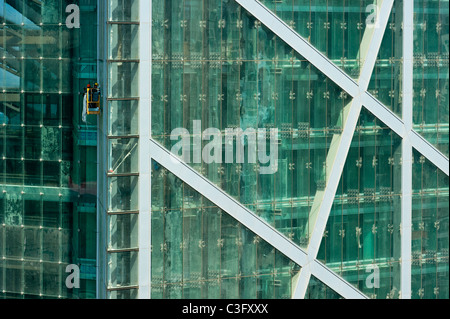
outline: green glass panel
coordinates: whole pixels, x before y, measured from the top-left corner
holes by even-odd
[[[368,90],[372,95],[396,114],[401,117],[402,115],[402,74],[403,38],[402,34],[403,18],[403,0],[398,1],[394,1],[393,7],[389,18],[383,38],[369,85]]]
[[[108,156],[109,160],[108,172],[113,174],[124,173],[136,173],[139,171],[138,162],[138,138],[121,138],[119,139],[111,139],[108,141],[109,145],[109,152]]]
[[[117,214],[115,215],[109,215],[108,218],[109,225],[108,234],[108,240],[109,238],[108,247],[111,249],[123,249],[138,248],[138,214]]]
[[[112,289],[120,287],[135,286],[138,282],[138,253],[135,251],[122,251],[118,252],[110,252],[108,255],[108,288]]]
[[[310,280],[305,297],[305,299],[342,299],[342,297],[315,277],[311,276]]]
[[[390,293],[394,298],[398,298],[400,275],[399,271],[400,245],[401,180],[401,138],[395,134],[384,124],[363,108],[357,126],[346,161],[318,255],[318,259],[369,296],[379,298],[384,298]]]
[[[347,94],[233,1],[214,0],[210,1],[168,1],[152,3],[153,12],[152,115],[152,137],[168,149],[179,155],[196,170],[301,246],[308,245],[309,235],[310,211],[317,193],[326,187],[327,169],[325,164],[332,139],[341,135],[343,110],[351,101]],[[226,135],[227,130],[238,130],[247,134],[238,137]],[[184,133],[189,146],[178,149]],[[256,150],[263,152],[268,156],[272,155],[278,159],[264,159]],[[205,154],[213,155],[211,162],[202,159]],[[271,139],[270,131],[277,128],[278,134]],[[207,154],[209,144],[216,142],[214,149]],[[244,157],[242,161],[237,155],[242,146]],[[266,129],[265,133],[251,134],[259,129]],[[206,136],[206,129],[212,129],[211,136]]]
[[[449,50],[448,36],[449,32],[449,2],[442,0],[438,1],[420,0],[414,0],[414,76],[413,87],[414,93],[413,114],[414,129],[447,156],[449,155],[449,70],[448,66]]]
[[[412,174],[413,181],[412,216],[412,299],[449,299],[449,284],[448,280],[449,268],[448,254],[449,250],[449,220],[448,216],[449,206],[448,198],[449,194],[449,181],[448,177],[417,151],[413,149],[413,156],[414,160]]]
[[[326,0],[262,0],[263,4],[304,38],[333,62],[354,78],[358,78],[365,57],[360,54],[368,44],[363,42],[363,37],[366,30],[369,32],[376,26],[374,17],[378,14],[376,7],[372,1],[368,0],[354,1]]]
[[[108,6],[109,10],[108,20],[112,21],[123,22],[131,22],[139,20],[139,0],[109,0]]]
[[[96,177],[96,128],[97,118],[89,116],[87,123],[81,123],[83,88],[97,76],[97,27],[97,17],[96,2],[88,0],[77,0],[70,3],[58,0],[28,1],[1,1],[0,10],[0,188],[2,198],[0,209],[1,220],[0,257],[2,261],[0,280],[2,298],[82,298],[95,296],[95,275],[86,274],[86,263],[95,264],[96,235],[95,201]],[[80,264],[82,288],[69,291],[65,285],[65,267],[69,264]],[[69,28],[65,21],[70,12],[65,10],[69,4],[76,4],[80,10],[80,28]],[[88,210],[93,218],[82,217]]]
[[[187,298],[191,299],[244,298],[251,299],[290,298],[294,276],[299,272],[299,267],[255,234],[189,187],[158,163],[152,162],[152,255],[152,298]]]
[[[116,290],[108,291],[108,298],[111,299],[128,299],[126,300],[133,299],[137,299],[138,295],[138,289],[119,289],[121,290]]]

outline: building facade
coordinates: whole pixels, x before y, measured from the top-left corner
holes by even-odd
[[[448,298],[448,1],[362,1],[242,0],[126,1],[114,0],[105,5],[107,26],[104,30],[104,81],[108,84],[107,109],[102,118],[102,166],[99,171],[99,182],[106,185],[100,197],[100,228],[109,230],[99,244],[99,297],[120,298]],[[269,152],[272,135],[267,132],[276,128],[275,143],[277,162],[267,174],[267,162],[251,161],[251,134],[228,137],[229,129],[255,133],[259,148]],[[238,144],[247,155],[244,161],[226,160],[228,145],[237,152]]]
[[[329,299],[342,298],[449,299],[449,183],[449,108],[449,0],[196,0],[20,1],[0,1],[1,58],[0,161],[0,298],[164,298]],[[100,82],[103,94],[101,115],[81,121],[83,88],[94,81]],[[76,265],[80,268],[81,288],[67,288],[67,265]],[[79,7],[79,27],[76,21],[72,5]]]
[[[0,2],[0,234],[0,298],[96,298],[96,170],[97,118],[89,116],[86,123],[81,121],[83,88],[97,78],[97,2],[90,0],[71,1],[51,0],[41,1],[1,1]],[[76,265],[80,272],[79,289],[68,289],[66,282],[68,265]],[[82,15],[83,19],[77,20],[73,13]]]

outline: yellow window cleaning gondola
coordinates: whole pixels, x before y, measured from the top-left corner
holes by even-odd
[[[99,86],[98,88],[98,83],[94,83],[94,87],[90,87],[90,85],[87,86],[86,96],[87,112],[88,115],[92,115],[92,114],[96,115],[100,114],[101,108],[101,103],[100,105],[101,97],[101,92]]]

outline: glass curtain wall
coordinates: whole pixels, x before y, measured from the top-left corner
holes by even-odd
[[[414,72],[413,87],[414,91],[413,118],[414,129],[444,154],[448,157],[449,151],[449,1],[441,0],[437,1],[421,0],[414,0]],[[427,158],[414,150],[413,155],[413,180],[412,225],[413,229],[412,238],[412,298],[429,299],[442,299],[449,298],[449,265],[448,252],[449,220],[448,213],[449,205],[448,201],[449,185],[448,177],[431,163]]]
[[[449,1],[441,0],[437,1],[423,0],[414,0],[414,7],[414,94],[413,117],[414,129],[448,157],[449,153]]]
[[[400,233],[401,215],[401,138],[391,131],[385,124],[378,120],[367,110],[363,109],[354,135],[322,241],[318,256],[321,261],[368,296],[375,298],[398,298],[400,283],[400,248],[401,238]],[[367,279],[376,271],[380,275],[376,286],[373,281]]]
[[[449,299],[449,200],[449,178],[422,155],[414,150],[413,155],[413,185],[412,238],[412,299]]]
[[[341,134],[343,110],[351,102],[346,94],[234,1],[218,0],[152,1],[152,137],[188,162],[192,167],[302,247],[307,247],[314,217],[310,215],[327,184],[329,169],[327,161],[332,141]],[[401,139],[384,124],[363,108],[353,139],[324,236],[318,258],[371,298],[396,298],[400,297],[401,153]],[[448,1],[422,1],[415,1],[415,46],[414,99],[414,124],[419,132],[448,156],[448,53]],[[263,0],[263,4],[351,76],[357,79],[362,65],[361,48],[365,45],[364,32],[373,12],[373,1],[337,1]],[[368,91],[397,115],[402,115],[402,50],[403,0],[394,2]],[[448,259],[443,241],[449,234],[445,219],[440,212],[445,206],[441,201],[448,193],[448,177],[444,176],[439,179],[443,190],[432,188],[437,195],[429,202],[436,238],[433,242],[413,232],[413,246],[434,245],[436,258],[426,257],[436,263],[427,268],[413,268],[413,290],[425,289],[422,295],[430,296],[430,289],[421,286],[425,275],[435,278],[436,297],[448,296],[448,285],[441,284],[448,274]],[[276,141],[278,148],[277,170],[270,174],[261,174],[261,163],[227,163],[224,156],[228,141],[236,150],[237,140],[224,141],[225,129],[279,129]],[[195,161],[195,152],[204,149],[213,138],[220,141],[221,151],[214,162]],[[156,198],[156,210],[165,212],[173,201],[184,201],[183,192],[175,191],[167,180],[165,188],[171,190],[162,198]],[[335,293],[322,289],[319,280],[312,280],[307,297],[338,297]],[[413,220],[427,215],[417,203],[422,192],[418,189],[414,199]],[[367,282],[368,269],[380,272],[380,285],[376,287]],[[187,156],[176,147],[183,135],[189,137]],[[198,137],[208,128],[218,129],[205,141]],[[152,234],[170,226],[172,218],[165,218],[163,228],[152,228]],[[250,149],[248,137],[241,139],[246,152]],[[183,133],[175,134],[173,130],[181,128]]]
[[[44,1],[0,1],[0,298],[95,298],[95,239],[96,143],[95,118],[89,118],[87,123],[81,123],[81,101],[83,89],[88,82],[96,81],[96,1],[90,0],[70,1],[48,0]],[[80,289],[68,289],[65,283],[68,275],[65,270],[68,264],[76,264],[80,270]],[[66,11],[68,4],[74,4],[79,9],[80,27],[76,26],[77,17],[67,19],[73,10]]]
[[[326,165],[330,143],[341,134],[343,111],[350,101],[348,94],[342,90],[301,56],[294,51],[234,1],[213,0],[209,1],[185,1],[153,2],[152,16],[153,20],[152,107],[152,137],[170,150],[180,140],[179,136],[171,136],[173,130],[181,128],[186,130],[191,144],[189,165],[301,246],[306,247],[309,241],[310,227],[316,221],[309,215],[315,203],[316,195],[325,189],[330,166]],[[256,152],[249,142],[249,136],[225,141],[225,132],[230,129],[243,131],[264,129],[263,143],[257,146],[258,152],[265,149],[267,154],[277,149],[277,158],[269,174],[261,172],[271,164],[257,159],[252,162],[249,157],[252,151]],[[201,156],[211,139],[220,140],[220,148],[218,158],[210,163],[195,161],[196,151]],[[205,129],[212,129],[216,132],[208,139],[195,144]],[[228,142],[235,151],[231,163],[224,158]],[[245,156],[243,163],[238,162],[236,154],[239,145],[243,145]],[[275,129],[279,132],[272,141],[271,131]],[[196,132],[194,121],[201,122]]]
[[[151,271],[152,285],[151,298],[228,299],[242,298],[247,299],[290,299],[300,267],[294,263],[259,237],[180,180],[158,163],[152,161],[152,267]]]
[[[374,1],[370,0],[349,1],[335,0],[312,0],[308,1],[300,0],[261,0],[263,4],[322,53],[327,56],[330,60],[346,72],[353,78],[358,79],[364,60],[362,54],[363,38],[365,29],[375,26],[375,18],[377,11]]]

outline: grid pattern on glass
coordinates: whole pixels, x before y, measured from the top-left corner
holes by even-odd
[[[138,235],[139,207],[138,203],[139,169],[139,127],[138,123],[139,107],[139,1],[131,0],[109,0],[108,6],[107,29],[107,63],[108,81],[107,104],[107,173],[108,197],[106,225],[107,236],[106,261],[101,264],[107,266],[106,273],[106,297],[112,299],[136,299],[138,295]]]
[[[249,299],[262,298],[290,298],[294,277],[300,269],[299,267],[259,237],[184,183],[158,163],[152,161],[152,258],[152,298],[190,298],[194,299],[207,298],[245,298]]]
[[[412,177],[413,177],[412,220],[412,299],[449,299],[449,219],[448,215],[449,207],[449,178],[417,151],[413,150],[413,160],[414,158]]]
[[[449,34],[449,1],[442,1],[414,0],[414,86],[413,121],[415,130],[448,157],[449,153]]]
[[[138,87],[139,43],[138,1],[110,0],[108,16],[107,39],[108,53],[107,70],[109,75],[108,80],[107,106],[108,120],[108,165],[107,169],[108,177],[109,201],[107,209],[109,212],[138,211],[138,175],[139,171],[138,162],[139,136],[138,117],[139,113],[138,108]]]
[[[175,128],[187,129],[190,141],[195,141],[194,120],[201,121],[201,131],[215,127],[221,132],[214,137],[223,138],[226,129],[278,129],[277,144],[278,152],[277,171],[272,174],[261,174],[260,169],[264,164],[247,162],[230,164],[225,161],[200,164],[189,162],[192,167],[300,245],[307,246],[309,238],[309,214],[316,192],[324,189],[327,177],[327,152],[332,139],[341,134],[343,110],[350,100],[347,94],[339,88],[236,3],[216,1],[184,1],[176,5],[171,1],[153,2],[152,122],[152,137],[170,150],[179,141],[177,136],[171,141],[171,134]],[[202,141],[201,150],[210,142]],[[233,150],[238,142],[233,140]]]
[[[35,298],[43,295],[54,298],[63,297],[72,297],[72,292],[66,289],[63,278],[65,267],[72,262],[72,249],[69,244],[73,235],[72,225],[73,203],[64,202],[56,196],[52,198],[48,196],[35,197],[29,195],[11,194],[0,194],[0,298],[24,295],[28,298]],[[50,284],[45,280],[50,276],[56,279],[54,283]]]
[[[377,8],[373,1],[369,0],[352,1],[332,0],[264,0],[259,1],[297,32],[334,63],[354,78],[358,78],[365,58],[361,56],[363,36],[366,29],[375,27],[376,17],[379,13]]]
[[[403,15],[403,0],[398,1],[394,1],[394,3],[384,35],[368,89],[371,94],[397,115],[401,117],[402,113],[402,69],[403,39],[402,35]]]
[[[0,1],[0,194],[1,198],[0,215],[5,218],[0,246],[4,249],[0,253],[6,259],[1,262],[1,279],[0,298],[91,298],[95,296],[95,275],[91,272],[95,261],[95,233],[96,145],[95,118],[88,117],[86,123],[81,124],[81,113],[83,87],[96,76],[96,46],[97,30],[91,27],[96,24],[95,0],[70,1],[80,9],[80,27],[70,28],[66,23],[68,3],[58,0],[44,1]],[[79,264],[82,276],[80,289],[69,291],[65,285],[65,267],[69,264]]]
[[[399,271],[400,245],[401,179],[401,138],[395,134],[385,125],[363,108],[346,162],[318,255],[318,259],[325,262],[328,267],[333,270],[368,296],[380,298],[398,298],[400,275]]]

